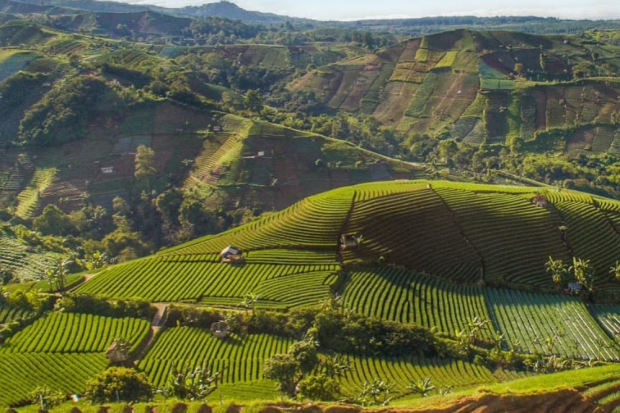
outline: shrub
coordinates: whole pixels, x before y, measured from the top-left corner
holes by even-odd
[[[66,400],[66,396],[60,391],[54,391],[46,387],[36,387],[29,395],[29,399],[33,404],[37,404],[41,405],[45,409],[49,409],[57,406],[61,404]]]
[[[299,363],[289,354],[277,354],[273,357],[265,361],[264,375],[266,379],[274,380],[277,381],[277,389],[283,394],[293,396],[295,391],[295,385],[298,375]]]
[[[288,351],[288,354],[292,356],[299,364],[299,369],[302,374],[307,374],[313,371],[319,363],[318,353],[316,347],[316,343],[312,341],[301,341],[293,344]]]
[[[298,385],[298,397],[303,400],[306,399],[320,401],[336,401],[340,393],[340,387],[338,381],[325,375],[313,375],[301,380]]]
[[[414,352],[419,352],[432,357],[437,353],[436,348],[436,340],[432,333],[425,328],[414,325],[405,325],[357,315],[347,315],[331,312],[324,312],[317,315],[315,319],[315,326],[317,330],[318,340],[321,344],[322,349],[355,354],[381,354],[390,356],[410,354]]]
[[[94,108],[96,103],[103,98],[106,87],[103,79],[86,76],[78,76],[58,85],[53,89],[40,101],[27,111],[20,124],[19,138],[23,143],[43,146],[59,144],[81,138],[89,115]]]
[[[131,368],[114,367],[107,370],[86,384],[86,397],[94,403],[102,403],[119,401],[132,402],[150,400],[152,396],[151,387],[145,374],[137,372],[136,370]]]
[[[150,306],[149,302],[138,300],[120,300],[112,302],[105,299],[92,296],[85,294],[71,294],[71,295],[58,299],[55,306],[55,310],[70,313],[77,313],[90,314],[117,318],[126,317],[149,319],[152,318],[156,310]]]

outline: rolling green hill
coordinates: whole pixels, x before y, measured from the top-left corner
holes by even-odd
[[[156,259],[165,260],[169,257],[195,256],[217,253],[228,245],[234,245],[248,252],[251,261],[252,251],[286,248],[297,250],[332,250],[334,260],[340,260],[345,264],[385,262],[458,282],[504,285],[553,289],[551,277],[546,274],[544,266],[549,256],[568,261],[571,256],[591,260],[598,273],[597,283],[601,289],[618,289],[620,285],[607,271],[614,262],[620,242],[616,225],[618,207],[615,201],[565,190],[475,185],[444,182],[405,181],[401,182],[366,184],[340,189],[307,199],[271,217],[222,234],[201,239],[167,250]],[[351,234],[364,237],[360,247],[336,255],[340,234]],[[535,207],[529,199],[542,192],[550,200],[547,208]]]
[[[566,190],[559,192],[541,189],[418,181],[366,184],[339,189],[309,198],[273,216],[219,235],[203,238],[163,251],[156,256],[109,268],[80,287],[77,291],[112,298],[138,297],[155,302],[185,301],[206,305],[235,306],[251,293],[259,295],[258,307],[276,309],[309,306],[336,293],[342,294],[346,307],[366,315],[403,323],[412,323],[439,330],[451,337],[470,319],[480,317],[492,320],[494,330],[504,337],[506,347],[520,352],[554,352],[570,358],[616,360],[618,352],[599,343],[610,343],[608,333],[618,328],[611,308],[586,307],[579,300],[559,294],[544,266],[549,256],[568,262],[573,257],[591,260],[594,271],[594,295],[600,299],[617,300],[620,284],[608,271],[617,259],[620,237],[616,225],[619,203]],[[244,263],[238,266],[219,263],[219,253],[228,244],[244,250]],[[362,240],[357,248],[338,250],[340,234],[352,234]],[[558,348],[549,351],[537,340],[558,334]],[[550,202],[544,207],[533,205],[529,199],[543,192]],[[545,308],[558,316],[544,317]],[[563,288],[572,280],[568,277],[562,280]],[[289,293],[296,286],[300,291]]]

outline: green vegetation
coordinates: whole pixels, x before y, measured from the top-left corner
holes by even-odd
[[[65,0],[54,0],[53,5],[4,2],[0,25],[0,364],[0,407],[64,409],[63,398],[75,394],[94,405],[71,405],[89,413],[103,403],[128,402],[134,410],[187,412],[234,411],[223,401],[253,403],[281,398],[282,409],[303,408],[295,402],[341,401],[363,407],[410,404],[466,411],[493,406],[499,394],[540,389],[550,394],[505,397],[519,407],[538,400],[568,411],[584,402],[577,390],[610,412],[620,406],[619,350],[620,248],[620,203],[604,196],[620,194],[618,112],[620,60],[615,33],[589,32],[579,36],[543,36],[515,32],[460,29],[432,35],[440,27],[482,24],[545,31],[590,29],[589,24],[525,18],[424,20],[425,35],[400,42],[397,36],[358,31],[384,29],[381,22],[321,24],[294,19],[275,26],[276,16],[260,15],[259,25],[201,15],[213,6],[240,11],[228,3],[180,9],[172,17],[156,7],[146,12],[126,4],[77,2],[66,10]],[[396,23],[389,32],[412,33],[406,21]],[[251,404],[241,408],[261,412],[264,406]],[[129,409],[112,403],[111,412]],[[516,187],[515,180],[537,186]],[[221,254],[229,246],[239,253]]]
[[[78,293],[87,293],[105,296],[112,298],[137,297],[154,302],[161,301],[171,302],[189,300],[200,301],[206,304],[237,305],[249,293],[258,292],[265,305],[285,308],[315,303],[329,294],[329,285],[335,281],[336,265],[251,265],[235,266],[213,262],[219,260],[219,256],[199,255],[169,256],[133,262],[127,265],[115,267],[103,273],[90,282],[78,288]],[[307,289],[303,293],[290,291],[291,283],[305,285]],[[286,254],[286,250],[281,251]]]
[[[11,338],[4,343],[4,353],[104,353],[117,337],[121,337],[132,344],[132,350],[137,349],[146,337],[149,332],[148,322],[143,320],[127,318],[119,319],[95,316],[90,314],[73,314],[54,313],[39,319],[33,324]],[[88,332],[87,336],[83,332]]]
[[[348,275],[343,294],[343,306],[365,315],[402,323],[412,323],[430,328],[434,328],[447,335],[452,336],[463,328],[476,317],[489,318],[486,304],[482,288],[474,286],[457,286],[441,281],[434,277],[422,276],[406,271],[392,269],[388,267],[357,269]],[[493,340],[492,331],[484,330],[481,339]]]
[[[0,394],[0,405],[16,405],[26,402],[32,402],[28,398],[29,393],[39,386],[43,386],[61,391],[66,395],[84,392],[86,381],[106,368],[108,361],[104,354],[52,354],[43,353],[35,354],[8,354],[2,353],[0,360],[0,367],[4,373],[0,377],[0,383],[2,390]]]
[[[496,330],[501,331],[510,348],[521,351],[551,355],[556,354],[565,357],[586,360],[618,360],[618,352],[613,343],[592,318],[584,304],[575,299],[549,295],[544,295],[504,290],[487,289],[485,295]]]
[[[149,381],[158,388],[163,387],[168,380],[172,369],[188,367],[192,370],[207,362],[214,371],[222,371],[222,383],[254,382],[262,380],[264,360],[278,353],[284,352],[291,343],[289,340],[267,335],[251,335],[243,337],[232,336],[229,340],[222,341],[214,337],[207,331],[200,329],[184,327],[167,329],[158,339],[156,343],[145,359],[141,361],[140,368],[144,370],[149,377]],[[262,385],[273,386],[270,382]]]

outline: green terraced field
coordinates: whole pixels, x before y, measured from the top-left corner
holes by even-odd
[[[39,280],[45,276],[46,270],[56,265],[58,260],[62,258],[62,254],[44,251],[37,253],[30,252],[29,246],[21,242],[13,236],[5,234],[0,230],[0,266],[7,268],[13,271],[17,278],[24,282]]]
[[[262,380],[264,360],[278,353],[285,353],[292,341],[267,335],[249,335],[241,337],[234,336],[227,340],[216,339],[209,333],[199,328],[180,327],[167,330],[158,338],[153,348],[141,362],[140,366],[148,375],[153,384],[162,385],[168,379],[172,366],[196,368],[206,362],[209,367],[223,372],[222,392],[225,397],[233,386],[243,386],[254,382],[258,387],[258,394],[246,395],[244,399],[258,396],[275,383]],[[349,363],[353,370],[341,379],[342,389],[347,395],[351,396],[359,392],[365,381],[370,381],[378,377],[398,384],[397,395],[405,394],[407,385],[429,375],[438,386],[469,386],[475,384],[496,382],[489,369],[466,362],[415,357],[395,358],[369,358],[349,357]]]
[[[297,249],[334,249],[337,244],[340,228],[348,213],[353,201],[353,191],[344,189],[308,198],[279,213],[272,215],[267,218],[216,236],[202,238],[166,251],[165,254],[195,254],[218,253],[230,244],[244,250],[278,248],[291,246]]]
[[[595,403],[606,411],[616,413],[620,408],[620,377],[615,376],[605,379],[584,391],[583,395]]]
[[[17,197],[19,203],[16,210],[16,215],[23,219],[28,219],[34,214],[39,206],[39,199],[41,192],[45,191],[52,183],[56,174],[56,168],[47,168],[45,169],[37,169],[32,179],[28,185]]]
[[[453,338],[474,318],[488,319],[493,323],[481,338],[491,340],[498,334],[504,337],[504,348],[523,353],[555,354],[579,360],[619,361],[620,353],[614,339],[620,330],[618,308],[611,305],[586,306],[581,299],[559,295],[544,267],[549,256],[568,261],[573,252],[597,262],[595,288],[606,287],[605,293],[620,290],[611,283],[608,265],[617,255],[619,202],[568,191],[546,192],[549,204],[539,208],[529,200],[542,189],[421,181],[402,181],[390,183],[374,183],[339,189],[307,199],[283,211],[219,235],[205,237],[150,257],[109,267],[78,287],[77,292],[117,299],[135,297],[154,302],[189,302],[206,306],[239,307],[248,293],[258,295],[257,307],[281,310],[313,306],[334,294],[341,294],[343,306],[353,312],[399,323],[415,323]],[[274,396],[273,383],[263,379],[264,359],[286,351],[294,340],[262,334],[242,335],[219,341],[206,329],[176,326],[162,330],[138,363],[156,387],[166,383],[172,367],[208,365],[224,372],[222,396],[250,400]],[[102,353],[116,335],[124,335],[137,347],[150,331],[146,321],[111,319],[93,316],[55,313],[45,316],[9,340],[2,351],[6,356]],[[357,395],[364,383],[377,377],[397,383],[395,396],[406,396],[409,382],[430,376],[437,387],[463,387],[518,378],[522,373],[507,371],[492,372],[485,367],[451,359],[425,358],[414,354],[401,358],[347,356],[354,368],[341,382],[345,395]],[[243,249],[243,261],[235,264],[221,263],[219,252],[229,244]],[[340,235],[355,235],[360,245],[339,249]],[[559,226],[568,225],[568,244],[563,241]],[[611,392],[600,398],[601,403],[616,403]],[[546,342],[555,339],[551,349]]]
[[[255,381],[263,379],[263,372],[264,360],[277,354],[286,352],[292,340],[261,334],[257,335],[233,336],[226,340],[217,339],[208,331],[202,329],[189,327],[170,328],[160,335],[152,348],[141,362],[140,366],[147,374],[154,385],[161,386],[168,380],[172,366],[182,368],[186,366],[193,368],[199,367],[206,363],[210,368],[223,372],[223,384]]]
[[[5,307],[0,304],[0,325],[7,324],[14,321],[31,317],[33,314],[27,311]]]
[[[120,319],[83,314],[50,313],[8,340],[2,347],[5,353],[104,353],[115,339],[120,337],[132,344],[132,351],[136,349],[144,340],[150,331],[150,324],[144,320],[128,318]]]
[[[306,304],[314,304],[329,294],[329,285],[335,281],[334,275],[339,271],[335,265],[267,265],[260,264],[230,265],[212,261],[217,256],[171,255],[136,261],[129,264],[114,267],[100,274],[92,280],[78,288],[77,292],[95,294],[112,298],[137,297],[156,302],[169,302],[185,300],[201,300],[205,303],[236,305],[249,293],[258,293],[266,302],[270,302],[277,307],[291,307]],[[302,293],[287,296],[292,285],[307,287]]]
[[[15,405],[26,401],[27,395],[37,387],[47,387],[51,389],[59,390],[68,395],[73,394],[80,394],[84,389],[86,381],[93,378],[108,366],[107,357],[103,354],[10,354],[0,353],[0,372],[0,406]]]
[[[344,393],[352,396],[358,394],[363,386],[364,382],[370,382],[377,377],[397,385],[394,390],[396,397],[402,396],[408,393],[407,386],[426,377],[430,377],[437,388],[446,387],[458,387],[497,382],[491,372],[485,367],[465,362],[446,359],[431,359],[412,356],[401,358],[350,358],[349,361],[352,368],[341,380],[342,389]]]
[[[309,304],[310,298],[295,303],[285,296],[278,298],[278,287],[285,291],[288,282],[300,281],[300,285],[328,286],[335,282],[331,274],[337,273],[340,264],[373,263],[380,261],[461,283],[482,283],[513,288],[534,287],[550,292],[556,291],[551,278],[544,268],[549,256],[570,262],[569,254],[591,261],[596,271],[595,288],[619,292],[620,286],[609,273],[609,268],[620,254],[620,239],[615,218],[618,202],[600,199],[570,191],[546,192],[550,204],[539,208],[529,201],[541,189],[423,181],[398,182],[366,184],[335,190],[309,198],[279,213],[218,235],[206,237],[164,251],[157,256],[110,268],[79,287],[77,291],[115,298],[139,297],[152,301],[196,300],[209,304],[234,305],[234,301],[252,292],[266,291],[265,302],[284,307]],[[244,250],[244,265],[220,265],[218,253],[229,244]],[[361,239],[359,247],[338,252],[338,240],[341,234],[355,235]],[[562,239],[561,226],[568,226],[567,243]],[[329,289],[324,289],[317,297],[327,294]],[[277,279],[295,274],[299,277]]]
[[[568,252],[561,239],[558,228],[563,224],[560,218],[552,209],[540,208],[533,205],[528,200],[533,194],[525,196],[501,193],[490,193],[438,188],[437,193],[444,201],[458,223],[465,236],[483,258],[484,262],[484,279],[494,281],[533,285],[550,288],[553,280],[545,273],[544,265],[550,256],[568,261]]]
[[[343,303],[348,308],[365,315],[403,323],[413,323],[430,328],[436,327],[440,331],[452,336],[457,331],[464,329],[468,322],[476,317],[489,319],[482,288],[477,286],[452,285],[434,277],[421,276],[411,272],[385,267],[357,269],[348,274],[343,296]],[[492,339],[492,331],[487,331],[484,335],[484,339]]]
[[[602,304],[597,305],[591,305],[589,308],[592,315],[606,332],[617,341],[620,339],[620,306],[616,305]]]
[[[576,299],[552,295],[528,293],[508,290],[485,289],[485,295],[495,329],[503,334],[509,348],[533,353],[556,354],[577,359],[618,361],[620,357],[619,349],[590,315],[584,304]],[[547,339],[552,339],[557,335],[557,340],[551,350],[547,344]]]

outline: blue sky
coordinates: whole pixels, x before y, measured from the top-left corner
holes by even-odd
[[[325,20],[350,20],[372,18],[415,17],[446,15],[472,15],[485,16],[508,15],[528,15],[549,16],[565,18],[582,18],[599,19],[620,18],[620,6],[618,0],[463,0],[357,0],[353,1],[337,0],[231,0],[245,9]],[[212,2],[208,0],[124,0],[133,3],[148,3],[172,7],[186,5],[195,5]]]

